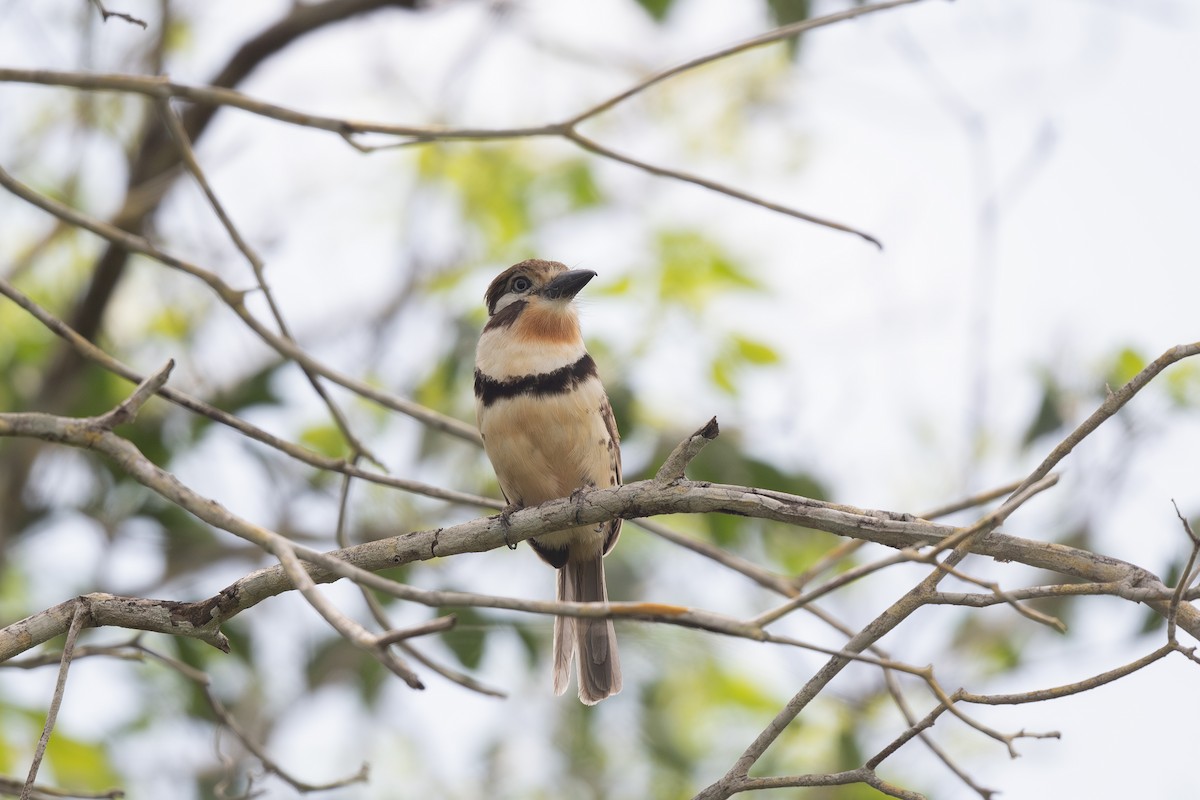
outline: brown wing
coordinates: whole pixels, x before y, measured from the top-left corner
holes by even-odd
[[[620,438],[615,419],[609,400],[605,397],[601,406],[600,412],[609,436],[610,464],[613,476],[613,485],[618,487],[622,482],[622,471],[620,451]],[[604,544],[603,553],[607,554],[614,547],[619,536],[622,519],[614,519],[610,524],[610,528]]]

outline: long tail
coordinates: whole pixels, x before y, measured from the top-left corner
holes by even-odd
[[[553,642],[554,662],[554,692],[561,695],[568,685],[572,660],[578,650],[578,670],[579,698],[585,704],[592,705],[621,691],[622,679],[614,627],[611,620],[567,617],[556,617]],[[602,556],[598,554],[587,560],[569,561],[558,571],[557,596],[560,601],[591,602],[608,602]]]

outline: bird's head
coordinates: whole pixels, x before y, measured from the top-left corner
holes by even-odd
[[[580,335],[577,315],[572,303],[575,296],[597,273],[590,270],[571,270],[559,262],[536,259],[530,259],[509,267],[494,279],[487,291],[485,297],[490,319],[484,332],[510,328],[521,338],[551,340],[579,339]]]

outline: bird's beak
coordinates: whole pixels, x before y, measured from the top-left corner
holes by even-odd
[[[558,275],[547,284],[541,291],[542,296],[548,299],[555,300],[563,299],[568,300],[574,297],[597,273],[591,270],[571,270]]]

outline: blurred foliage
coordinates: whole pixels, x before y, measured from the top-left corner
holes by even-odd
[[[119,777],[109,762],[104,742],[86,742],[58,732],[50,740],[46,752],[46,762],[55,776],[57,784],[65,789],[79,791],[107,791],[120,783]]]
[[[484,311],[467,292],[502,266],[536,253],[545,229],[566,217],[599,213],[616,207],[593,158],[553,156],[534,141],[426,144],[412,151],[413,196],[440,198],[451,206],[456,241],[447,265],[420,274],[415,290],[431,334],[395,346],[421,354],[408,380],[388,387],[442,412],[471,419],[473,351]],[[88,490],[69,494],[52,477],[35,487],[37,468],[51,463],[52,447],[0,441],[0,603],[5,622],[31,612],[32,597],[47,581],[20,557],[54,515],[68,510],[101,523],[104,548],[137,544],[161,556],[162,570],[148,568],[140,589],[151,596],[206,597],[249,569],[256,552],[148,492],[106,459],[82,457]],[[657,227],[648,217],[641,260],[591,293],[653,310],[622,333],[628,341],[596,340],[597,357],[652,353],[666,319],[679,320],[703,354],[702,391],[722,400],[735,400],[746,377],[791,369],[779,344],[743,330],[721,314],[720,301],[732,296],[769,302],[768,284],[742,255],[708,231],[679,226]],[[625,689],[638,705],[628,716],[645,754],[645,795],[659,798],[685,797],[714,772],[712,751],[738,745],[787,699],[777,686],[745,672],[705,636],[673,649],[670,634],[624,626],[642,636],[643,654],[659,668],[647,683]],[[122,433],[156,464],[209,478],[263,479],[279,509],[264,501],[265,526],[286,521],[329,548],[335,480],[292,464],[264,447],[246,444],[242,461],[211,463],[208,448],[237,439],[212,420],[154,401]],[[129,383],[87,364],[61,392],[45,382],[62,350],[55,336],[14,305],[0,300],[0,408],[84,416],[104,412],[129,394]],[[231,374],[204,376],[192,390],[219,407],[332,458],[348,456],[347,441],[332,421],[285,392],[288,368],[274,357],[242,364]],[[394,473],[497,497],[496,483],[479,451],[390,414],[346,403],[355,428],[404,454]],[[151,301],[133,289],[110,326],[135,331],[98,342],[130,364],[157,346],[186,357],[199,352],[212,309],[184,293]],[[1145,355],[1125,347],[1084,376],[1048,366],[1038,371],[1040,393],[1021,438],[1026,451],[1064,433],[1086,408],[1145,367]],[[265,697],[276,680],[250,625],[240,618],[225,626],[230,655],[189,639],[176,639],[168,648],[183,664],[217,675],[233,706],[269,731]],[[827,534],[727,515],[708,515],[693,521],[702,537],[785,575],[800,574],[839,541]],[[35,241],[20,243],[21,267],[5,273],[24,291],[64,319],[87,286],[97,253],[94,242],[68,230],[38,249]],[[781,770],[853,768],[862,762],[862,719],[831,703],[790,727],[762,766]],[[760,487],[829,500],[834,491],[814,469],[772,463],[747,451],[735,423],[722,419],[723,433],[689,469],[695,480]],[[530,671],[545,671],[550,625],[458,607],[459,625],[438,640],[457,666],[470,672],[486,668],[494,640],[514,634]],[[324,629],[293,664],[307,693],[332,684],[352,685],[368,709],[383,703],[391,676],[373,659]],[[51,742],[48,764],[63,787],[103,791],[121,783],[109,746],[170,706],[150,704],[148,711],[88,742],[60,726]],[[601,716],[572,701],[554,706],[555,747],[564,773],[603,797],[605,781],[621,766],[605,745]],[[372,487],[360,491],[349,525],[357,540],[458,521],[474,513]],[[646,408],[628,374],[606,371],[606,384],[625,439],[655,468],[678,442],[678,430],[663,430],[657,419],[676,421],[671,409]],[[954,644],[985,670],[1003,673],[1021,663],[1025,628],[975,618],[953,631]],[[654,545],[629,543],[613,553],[612,573],[635,585],[653,586],[659,564],[638,558]],[[1200,367],[1177,365],[1164,378],[1163,393],[1177,411],[1200,404]],[[440,561],[397,569],[388,576],[441,588],[460,588],[465,573]],[[121,101],[90,123],[135,153],[131,104]],[[211,723],[212,713],[199,686],[179,678],[176,699],[190,720]],[[806,19],[811,12],[809,0],[765,0],[765,12],[776,25]],[[0,723],[16,719],[35,732],[41,723],[28,701],[0,694]],[[165,46],[169,53],[202,46],[181,14],[168,25]],[[25,752],[7,724],[0,724],[0,772],[21,772],[13,751]],[[212,796],[223,775],[215,754],[207,770],[197,770],[197,795]],[[38,187],[81,206],[77,174]],[[652,20],[664,23],[683,6],[671,0],[637,0]],[[355,309],[340,309],[368,340],[394,320],[372,320]],[[851,799],[880,796],[864,786],[813,791],[805,797]],[[85,125],[71,109],[59,109],[38,127]],[[755,96],[734,92],[728,115],[739,117]],[[148,541],[130,541],[130,521],[156,532]],[[1069,608],[1065,598],[1038,606],[1065,618]],[[1091,534],[1086,521],[1065,529],[1081,543]],[[508,745],[501,731],[490,750],[499,761]],[[108,575],[97,574],[88,590],[107,591]],[[186,232],[165,248],[195,246]],[[161,689],[147,679],[139,685],[149,696]],[[264,604],[246,616],[280,613]],[[139,667],[160,676],[164,668],[150,664]],[[563,796],[547,785],[541,796]]]

